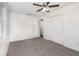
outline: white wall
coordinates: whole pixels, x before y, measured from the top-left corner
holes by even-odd
[[[65,46],[75,50],[79,51],[79,3],[75,3],[71,5],[65,7],[58,11],[63,11],[60,13],[55,13],[57,14],[50,16],[52,17],[47,17],[49,18],[45,19],[44,24],[44,37],[45,39],[54,41]]]
[[[2,33],[1,32],[0,43],[0,56],[5,56],[6,55],[9,44],[9,12],[8,8],[7,3],[0,3],[0,10],[2,10],[0,16],[2,17],[0,18],[1,24],[1,31]]]
[[[17,13],[15,12],[11,12],[10,21],[10,40],[11,42],[14,41],[22,40],[36,37],[39,37],[39,21],[38,23],[39,19],[40,18],[38,18],[31,16],[26,15]]]
[[[63,21],[62,14],[59,15],[52,17],[54,18],[49,18],[44,21],[44,31],[43,29],[44,33],[43,31],[44,35],[44,39],[45,38],[49,40],[52,40],[59,43],[62,43],[64,31],[63,33]]]

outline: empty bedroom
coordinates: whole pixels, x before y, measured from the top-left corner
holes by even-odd
[[[79,56],[79,2],[0,2],[0,56]]]

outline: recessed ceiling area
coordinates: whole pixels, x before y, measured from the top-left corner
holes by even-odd
[[[40,4],[41,4],[42,6],[43,2],[8,2],[9,8],[10,6],[11,11],[24,14],[30,15],[38,17],[44,16],[49,14],[45,12],[39,11],[41,12],[36,12],[37,10],[41,8],[42,7],[37,6],[34,6],[33,3]],[[59,4],[61,5],[59,7],[51,8],[50,7],[50,12],[49,13],[52,13],[52,11],[56,10],[62,7],[70,4],[70,2],[50,2],[49,6],[50,5]]]

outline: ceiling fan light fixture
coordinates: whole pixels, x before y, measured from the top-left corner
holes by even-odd
[[[46,11],[47,8],[46,7],[42,9],[43,12]]]
[[[47,8],[46,11],[49,11],[49,8]]]
[[[44,11],[42,12],[49,11],[49,8],[45,7],[41,10]]]

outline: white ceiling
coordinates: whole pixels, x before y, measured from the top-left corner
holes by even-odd
[[[11,10],[12,11],[24,14],[32,15],[33,16],[40,17],[46,15],[47,15],[49,14],[45,12],[40,12],[42,11],[38,12],[35,12],[39,9],[41,8],[37,6],[32,5],[34,4],[33,3],[43,4],[43,2],[8,2],[9,5]],[[60,7],[50,8],[50,12],[49,13],[51,13],[53,11],[58,9],[62,7],[70,4],[69,2],[50,2],[49,6],[50,5],[56,4],[60,4]]]

